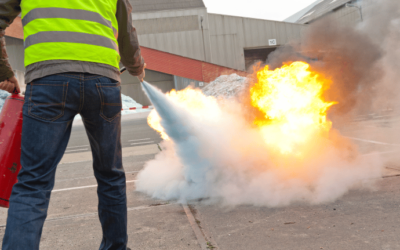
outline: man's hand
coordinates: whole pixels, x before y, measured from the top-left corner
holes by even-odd
[[[8,91],[6,92],[13,93],[14,91],[15,88],[18,94],[19,92],[20,94],[20,88],[18,82],[18,81],[14,76],[0,83],[0,89],[3,90]]]
[[[141,83],[142,81],[143,83],[143,80],[145,76],[145,69],[147,65],[145,62],[144,66],[142,74],[141,74],[138,76],[137,77]]]

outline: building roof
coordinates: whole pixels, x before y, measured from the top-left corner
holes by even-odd
[[[197,8],[205,8],[205,4],[204,4],[203,0],[129,0],[133,8],[133,13],[148,12],[152,12],[166,10],[186,9]]]
[[[354,2],[351,0],[320,0],[315,6],[301,16],[296,22],[299,23],[304,24],[309,23],[318,18],[338,8],[339,8],[349,2]]]
[[[296,22],[313,8],[315,8],[313,7],[321,2],[321,0],[318,0],[316,1],[305,8],[289,17],[282,21],[287,22],[296,23]]]

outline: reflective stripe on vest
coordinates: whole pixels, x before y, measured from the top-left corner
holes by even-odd
[[[115,16],[117,0],[106,0],[102,1],[94,0],[44,0],[38,1],[26,0],[22,0],[21,4],[22,12],[22,21],[24,28],[25,66],[41,61],[56,60],[72,60],[93,62],[107,64],[119,68],[120,55],[119,57],[117,38],[118,34],[118,24]]]
[[[40,32],[33,35],[28,36],[25,40],[24,45],[26,49],[30,46],[41,43],[54,42],[59,42],[80,43],[100,46],[116,50],[119,49],[115,42],[108,38],[103,36],[76,32],[58,31],[49,31],[47,32]]]

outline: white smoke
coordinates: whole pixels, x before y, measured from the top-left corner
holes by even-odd
[[[158,154],[155,159],[148,162],[142,172],[138,175],[137,190],[145,193],[155,198],[167,200],[177,200],[183,202],[196,199],[206,199],[210,202],[220,202],[226,205],[250,204],[264,206],[283,206],[295,202],[323,203],[333,201],[346,193],[350,189],[359,187],[363,184],[381,176],[382,167],[379,155],[360,156],[350,143],[333,132],[330,139],[317,138],[314,157],[304,160],[288,157],[283,164],[266,145],[263,137],[256,128],[252,128],[244,118],[245,116],[240,104],[234,100],[216,101],[208,101],[206,113],[192,113],[175,103],[152,86],[145,84],[144,88],[162,120],[161,123],[171,140],[162,143],[163,151]],[[317,149],[322,145],[323,149]]]

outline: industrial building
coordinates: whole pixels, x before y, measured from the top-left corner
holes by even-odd
[[[302,24],[309,24],[327,17],[332,18],[341,24],[348,25],[354,25],[362,21],[364,13],[363,7],[365,7],[365,3],[360,0],[318,0],[312,4],[301,11],[284,20],[287,22]]]
[[[142,53],[147,64],[146,80],[155,85],[163,91],[168,91],[172,89],[183,89],[190,84],[201,87],[212,81],[221,74],[240,73],[244,74],[252,64],[258,61],[265,61],[270,53],[278,47],[286,44],[291,41],[300,39],[304,24],[264,20],[207,13],[207,9],[202,0],[130,0],[133,10],[132,15],[134,25],[138,32]],[[23,58],[23,35],[21,19],[17,18],[6,32],[7,49],[11,63],[19,80],[23,82],[24,69]],[[137,79],[126,73],[122,75],[122,92],[144,105],[148,105],[149,101],[143,92]]]

